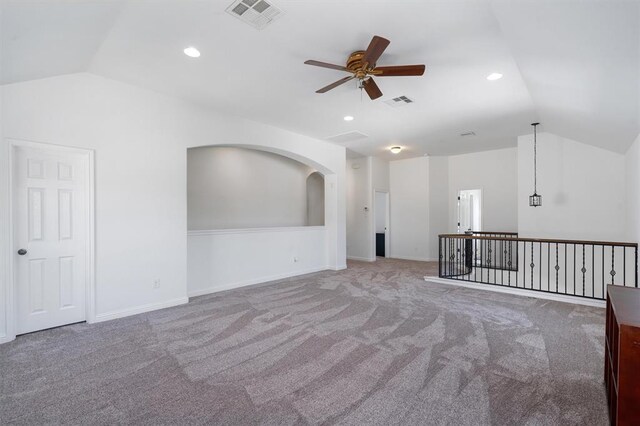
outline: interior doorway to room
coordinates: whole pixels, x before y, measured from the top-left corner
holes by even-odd
[[[11,174],[13,273],[12,295],[16,335],[87,320],[87,296],[92,279],[93,262],[92,241],[93,226],[92,215],[92,153],[89,151],[35,143],[12,141]]]
[[[478,189],[474,189],[472,190],[460,190],[458,193],[457,206],[458,204],[458,233],[462,233],[468,231],[482,231],[482,190]]]
[[[389,235],[389,196],[388,192],[380,191],[374,191],[374,216],[375,238],[375,253],[376,257],[385,257],[389,256],[389,244],[390,240]]]

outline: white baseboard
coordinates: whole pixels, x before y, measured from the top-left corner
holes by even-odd
[[[376,259],[374,258],[368,258],[353,256],[347,256],[347,259],[350,260],[358,261],[371,262],[375,262]]]
[[[15,340],[16,337],[15,336],[11,336],[3,335],[5,336],[0,336],[0,344],[2,344],[10,342],[14,340]]]
[[[437,259],[433,259],[420,257],[402,256],[391,255],[389,258],[394,259],[406,260],[417,261],[421,261],[425,262],[430,261],[437,261]]]
[[[339,265],[335,267],[329,267],[328,269],[335,271],[338,271],[347,269],[347,265],[345,264],[341,265]]]
[[[326,266],[321,267],[311,268],[304,270],[284,273],[237,282],[231,283],[227,283],[213,287],[198,290],[188,291],[188,296],[193,297],[225,291],[247,286],[298,276],[323,271],[329,269],[333,269]]]
[[[555,301],[602,308],[606,308],[606,301],[596,300],[579,297],[534,291],[525,289],[503,287],[494,285],[466,282],[435,277],[424,276],[425,281],[441,284],[451,285],[479,290],[489,291],[514,295]]]
[[[171,307],[188,303],[188,297],[183,297],[157,303],[153,303],[139,306],[100,314],[97,314],[94,322],[101,322],[134,315]]]

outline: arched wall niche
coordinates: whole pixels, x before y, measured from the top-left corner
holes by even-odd
[[[306,181],[307,215],[307,220],[306,222],[308,226],[324,226],[325,214],[325,183],[324,176],[320,173],[316,171],[308,175]]]
[[[188,149],[187,157],[188,227],[189,231],[311,226],[325,226],[325,176],[313,166],[320,166],[317,162],[295,155],[283,155],[280,149],[258,149],[254,146],[221,144]]]

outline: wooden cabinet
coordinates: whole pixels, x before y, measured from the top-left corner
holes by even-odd
[[[640,289],[609,285],[607,289],[605,353],[604,377],[611,424],[616,425],[640,425]]]

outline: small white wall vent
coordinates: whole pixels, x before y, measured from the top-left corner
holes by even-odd
[[[272,4],[264,0],[236,0],[226,10],[227,13],[260,30],[264,28],[284,13]]]
[[[350,132],[344,133],[325,138],[327,140],[338,143],[345,143],[363,139],[369,136],[358,131],[352,131]]]
[[[396,97],[392,99],[385,101],[386,104],[393,107],[405,106],[406,105],[414,102],[414,101],[406,96],[399,96],[401,97]]]
[[[468,131],[468,132],[461,133],[460,135],[461,137],[474,136],[476,135],[476,133],[472,131]]]

